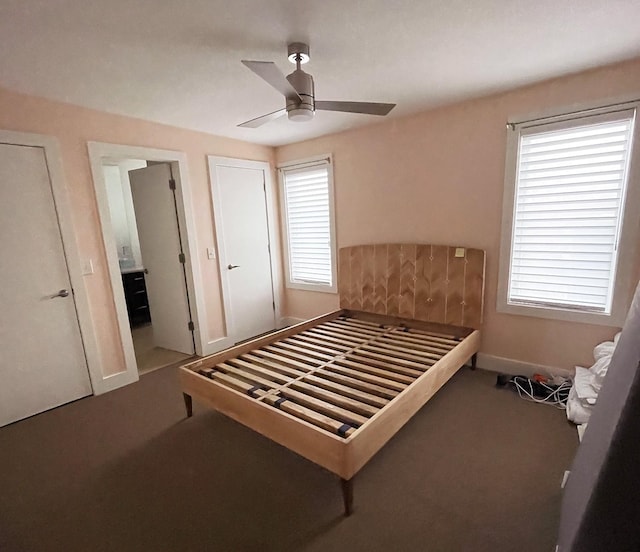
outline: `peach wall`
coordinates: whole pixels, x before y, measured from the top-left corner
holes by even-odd
[[[276,161],[283,162],[326,153],[333,153],[338,247],[368,243],[410,241],[458,245],[486,249],[487,255],[484,334],[481,352],[531,363],[570,369],[576,364],[591,365],[594,344],[614,336],[615,328],[496,313],[496,294],[499,256],[506,143],[506,122],[515,116],[631,94],[640,98],[640,58],[628,62],[561,78],[505,93],[444,107],[413,116],[277,148]],[[287,315],[304,319],[338,307],[337,295],[287,290],[285,302]]]
[[[0,129],[44,134],[56,137],[59,141],[81,259],[92,259],[96,273],[85,278],[104,375],[124,371],[124,360],[117,326],[115,309],[102,241],[95,196],[87,150],[87,142],[93,141],[180,151],[187,154],[193,206],[195,211],[199,263],[203,282],[210,340],[224,335],[220,290],[216,261],[207,261],[206,248],[215,245],[210,191],[206,155],[216,155],[272,162],[273,152],[272,148],[134,119],[15,93],[0,88]]]

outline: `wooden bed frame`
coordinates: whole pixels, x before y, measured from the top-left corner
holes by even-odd
[[[485,255],[481,250],[442,246],[407,244],[384,244],[342,248],[339,259],[339,290],[342,309],[265,336],[182,366],[180,376],[188,416],[192,416],[192,396],[341,477],[346,516],[351,513],[353,502],[353,477],[366,463],[435,393],[462,366],[470,360],[473,368],[480,342],[479,327],[482,319]]]

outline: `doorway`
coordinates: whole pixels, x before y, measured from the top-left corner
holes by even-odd
[[[175,195],[175,182],[170,164],[136,159],[106,159],[102,163],[112,227],[114,232],[122,283],[138,370],[140,374],[190,358],[195,352],[193,330],[184,264],[184,253],[180,238],[181,232]]]
[[[190,210],[185,155],[178,152],[105,144],[89,143],[89,149],[112,285],[129,379],[161,367],[186,361],[199,351],[202,326],[199,316],[202,311],[192,263],[194,230],[185,213]]]

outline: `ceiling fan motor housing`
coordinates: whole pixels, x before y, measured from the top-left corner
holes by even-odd
[[[314,95],[315,97],[314,84],[312,76],[300,69],[296,69],[295,71],[286,77],[289,82],[299,94],[300,98],[287,98],[286,107],[289,120],[296,121],[307,121],[313,118],[315,110]]]

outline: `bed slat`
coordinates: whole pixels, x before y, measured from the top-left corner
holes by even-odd
[[[388,336],[384,336],[376,341],[375,344],[382,347],[393,349],[399,349],[403,351],[409,351],[413,354],[438,359],[451,350],[450,348],[439,348],[430,346],[426,346],[404,340],[396,334],[391,334]]]
[[[371,331],[381,332],[385,331],[386,325],[369,321],[362,319],[351,318],[341,317],[343,318],[338,318],[333,322],[347,326],[364,330]]]
[[[336,321],[327,323],[319,327],[325,328],[326,327],[338,332],[356,337],[380,335],[386,331],[382,329],[371,330],[367,328],[363,328],[356,326],[352,326],[338,320]]]
[[[367,417],[372,416],[380,409],[343,395],[311,384],[304,381],[296,381],[291,383],[289,387],[282,389],[295,389],[321,399],[329,403],[349,410]]]
[[[278,341],[272,346],[265,347],[264,349],[284,355],[292,356],[292,358],[297,358],[304,359],[308,356],[314,357],[323,361],[327,361],[332,359],[334,355],[323,353],[321,353],[308,348],[297,346],[285,341]],[[297,354],[293,357],[291,353]]]
[[[405,345],[413,349],[433,352],[441,354],[445,354],[455,347],[435,342],[427,342],[423,340],[416,340],[405,334],[397,332],[389,334],[380,338],[379,342],[392,341],[401,345]]]
[[[218,371],[235,376],[238,379],[247,380],[255,385],[261,386],[267,389],[275,389],[279,386],[276,382],[269,380],[242,369],[238,368],[226,363],[221,363],[215,366],[215,370]]]
[[[413,372],[410,376],[400,372],[392,371],[394,367],[384,363],[378,363],[389,369],[383,369],[366,363],[369,359],[362,359],[362,362],[345,358],[346,359],[336,359],[330,366],[342,365],[356,370],[374,375],[382,379],[406,384],[410,384],[417,376]],[[358,357],[354,356],[350,358],[360,359]],[[400,368],[404,371],[407,369]]]
[[[298,335],[296,339],[288,339],[286,343],[291,343],[322,352],[326,352],[333,355],[341,353],[353,347],[352,344],[347,345],[324,341],[306,333],[303,333]]]
[[[395,359],[403,359],[422,364],[431,365],[443,355],[430,354],[418,351],[413,351],[407,352],[407,347],[404,348],[391,345],[387,343],[374,342],[362,348],[385,355],[390,355]]]
[[[328,380],[344,384],[355,390],[360,390],[389,400],[394,398],[398,394],[399,390],[393,389],[359,379],[332,371],[333,365],[330,365],[325,368],[320,369],[313,373],[317,376],[321,376]]]
[[[318,333],[333,335],[337,335],[351,340],[359,341],[380,335],[384,332],[382,331],[378,332],[354,330],[337,325],[327,324],[318,327],[315,332]]]
[[[319,387],[323,387],[329,390],[374,406],[378,408],[382,408],[390,401],[380,397],[357,389],[351,386],[340,384],[322,377],[319,370],[312,375],[305,376],[303,380],[311,383]]]
[[[454,336],[441,333],[431,332],[422,330],[415,328],[407,328],[402,330],[397,330],[395,332],[402,331],[406,334],[411,336],[417,339],[421,339],[431,341],[435,341],[443,343],[450,344],[454,346],[462,340]]]
[[[426,366],[420,363],[395,357],[390,356],[386,354],[382,354],[367,350],[366,347],[362,347],[355,352],[348,355],[349,358],[353,358],[357,354],[358,357],[365,357],[367,358],[366,362],[383,367],[383,368],[392,369],[400,372],[402,367],[402,372],[418,377],[420,372],[425,370]],[[364,362],[364,359],[359,358],[359,362]]]
[[[293,378],[274,371],[246,361],[238,358],[239,359],[230,359],[226,361],[226,363],[239,368],[250,373],[253,373],[261,377],[264,377],[276,383],[286,383],[292,381]]]
[[[304,362],[299,361],[273,352],[265,347],[260,349],[252,351],[252,354],[269,359],[279,363],[291,366],[306,373],[324,363],[313,358],[314,366],[313,366]],[[308,361],[310,359],[304,359]]]
[[[361,415],[346,409],[289,388],[283,388],[279,391],[281,395],[292,400],[297,403],[312,409],[325,415],[352,425],[361,426],[366,422],[367,418]]]
[[[301,376],[308,372],[309,370],[302,371],[285,365],[280,363],[280,364],[253,354],[243,354],[240,358],[250,362],[279,372],[292,378],[296,378]]]
[[[362,381],[400,392],[410,384],[408,383],[399,381],[379,376],[373,373],[365,372],[366,371],[351,368],[348,363],[344,363],[344,366],[339,364],[337,361],[325,367],[324,369],[358,379]]]
[[[303,334],[325,341],[334,342],[351,348],[369,338],[364,337],[358,338],[332,332],[329,330],[319,329],[316,331],[308,331]]]

